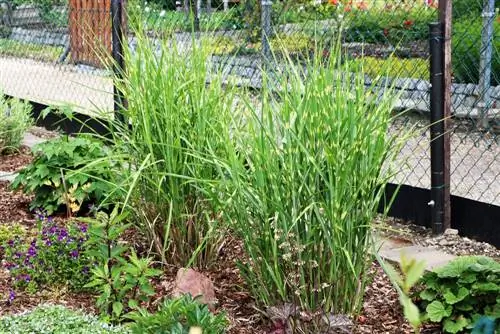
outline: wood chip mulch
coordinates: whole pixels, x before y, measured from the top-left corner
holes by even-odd
[[[5,172],[16,172],[18,171],[28,164],[33,160],[33,156],[29,147],[25,146],[21,146],[18,150],[9,154],[4,155],[0,155],[0,171]]]
[[[220,256],[217,262],[211,269],[201,271],[212,279],[216,288],[216,295],[219,301],[216,312],[225,312],[230,321],[228,334],[258,334],[273,333],[265,316],[254,307],[255,303],[248,292],[236,265],[236,260],[245,258],[242,242],[229,236],[220,251]],[[361,313],[352,332],[358,334],[372,333],[377,334],[412,333],[410,326],[404,319],[398,300],[397,293],[381,268],[377,264],[373,264],[370,270],[370,274],[373,278],[366,289],[366,295]],[[89,313],[95,313],[95,296],[83,292],[78,294],[56,289],[43,291],[33,295],[27,293],[17,292],[13,302],[8,301],[12,286],[8,272],[0,267],[0,315],[13,314],[29,310],[42,303],[61,304],[76,309],[81,309]],[[18,193],[13,193],[9,188],[9,182],[0,182],[0,224],[10,224],[14,222],[18,222],[30,228],[34,227],[35,220],[33,214],[29,212],[28,208],[31,197]],[[153,309],[160,303],[162,299],[171,295],[177,271],[173,268],[165,270],[165,274],[154,283],[157,292],[152,304]],[[427,331],[422,333],[437,333]]]

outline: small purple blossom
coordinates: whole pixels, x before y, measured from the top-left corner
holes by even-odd
[[[88,226],[85,224],[80,224],[80,226],[79,227],[81,232],[83,233],[87,233],[88,229]]]
[[[79,254],[78,250],[73,250],[70,252],[70,256],[73,258],[77,258],[79,255]]]
[[[11,304],[15,298],[16,296],[15,292],[12,290],[9,291],[8,303]]]
[[[13,247],[14,245],[14,241],[15,240],[11,239],[9,240],[8,241],[8,246]]]

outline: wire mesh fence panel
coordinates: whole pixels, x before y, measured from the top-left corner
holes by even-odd
[[[262,68],[278,76],[286,75],[287,61],[291,59],[299,64],[314,56],[328,57],[340,40],[343,61],[353,70],[364,68],[366,90],[376,95],[390,87],[399,95],[393,110],[396,117],[391,130],[396,133],[414,129],[416,134],[407,141],[401,152],[401,172],[391,181],[430,189],[429,117],[430,113],[429,24],[438,18],[438,0],[265,0],[174,0],[136,1],[128,0],[125,10],[129,17],[122,23],[128,27],[124,40],[133,54],[137,39],[134,28],[139,26],[152,41],[151,45],[161,54],[160,42],[178,50],[180,57],[188,57],[191,50],[202,38],[209,50],[211,68],[222,71],[226,80],[258,91],[262,86]],[[70,104],[83,113],[113,110],[113,88],[111,74],[106,63],[111,45],[109,0],[70,0],[18,1],[0,0],[0,88],[7,94],[47,104]],[[453,69],[451,137],[451,194],[500,205],[500,152],[498,145],[500,126],[500,20],[498,14],[498,0],[453,0]]]
[[[89,62],[81,61],[76,57],[83,48],[87,49],[89,54],[94,54],[94,59],[100,55],[98,48],[102,45],[110,43],[109,39],[99,39],[103,31],[103,26],[109,25],[109,0],[79,1],[46,0],[42,1],[27,0],[23,1],[1,0],[0,5],[0,89],[6,94],[44,104],[58,106],[69,106],[80,112],[93,113],[99,111],[113,110],[112,81],[104,67],[89,67]],[[78,19],[92,11],[96,12],[93,18],[84,21]],[[80,44],[81,50],[70,43],[77,41],[77,36],[82,36],[84,41]],[[100,43],[91,43],[96,39]]]
[[[500,149],[499,144],[500,122],[500,18],[498,14],[499,0],[455,0],[453,4],[452,64],[453,74],[452,96],[451,147],[451,194],[500,206]]]

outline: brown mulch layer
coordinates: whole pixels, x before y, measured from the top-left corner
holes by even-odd
[[[33,214],[29,212],[29,204],[31,200],[31,196],[24,195],[23,193],[19,192],[14,193],[9,189],[10,183],[7,181],[0,181],[0,224],[8,224],[14,222],[20,223],[29,227],[34,225],[35,221]]]
[[[253,300],[245,287],[245,283],[236,266],[236,260],[245,258],[242,242],[229,236],[220,251],[220,257],[211,269],[201,271],[214,282],[218,304],[215,312],[224,312],[230,320],[228,334],[254,334],[277,333],[271,330],[269,322],[263,314],[255,309]],[[352,332],[361,334],[370,333],[378,334],[387,333],[412,333],[411,328],[404,319],[398,300],[398,295],[380,266],[374,264],[369,271],[373,278],[366,289],[366,296],[361,313]],[[33,295],[16,291],[16,296],[12,303],[8,302],[9,294],[12,289],[9,273],[4,269],[0,267],[0,315],[19,313],[33,308],[41,303],[60,304],[76,309],[81,309],[88,313],[96,313],[94,295],[82,292],[77,294],[62,290],[43,291]],[[15,194],[9,190],[7,182],[0,182],[0,224],[8,224],[14,222],[19,222],[33,229],[35,220],[33,214],[29,213],[28,208],[30,197],[20,194]],[[171,295],[176,274],[176,268],[165,269],[165,274],[159,279],[154,282],[157,293],[152,302],[151,309],[156,309],[163,299]]]
[[[33,156],[29,147],[25,146],[21,146],[18,150],[10,154],[0,155],[0,171],[7,172],[16,172],[18,171],[27,165],[33,160]]]

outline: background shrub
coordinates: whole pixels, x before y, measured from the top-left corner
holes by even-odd
[[[7,100],[0,92],[0,153],[10,153],[20,147],[23,138],[26,131],[30,128],[33,123],[31,116],[32,108],[30,104],[17,99],[11,99]]]
[[[437,18],[437,11],[434,9],[426,9],[419,6],[408,8],[395,8],[391,9],[383,8],[374,8],[364,11],[354,11],[346,15],[346,22],[345,41],[350,42],[383,43],[401,44],[404,45],[417,40],[427,40],[429,28],[428,24]]]
[[[100,321],[94,316],[71,310],[62,306],[40,305],[33,310],[27,313],[18,315],[6,316],[0,319],[0,333],[26,333],[49,334],[83,334],[130,333],[126,327],[112,326]]]
[[[219,314],[215,315],[211,313],[206,305],[202,305],[198,301],[194,300],[188,295],[175,299],[165,300],[156,313],[152,314],[144,310],[130,316],[135,322],[132,326],[132,332],[138,334],[170,333],[171,334],[183,334],[188,332],[191,327],[200,327],[204,334],[217,334],[224,333],[228,323],[224,314]]]
[[[30,209],[43,208],[49,215],[65,205],[69,215],[79,212],[85,202],[98,205],[109,195],[110,189],[108,182],[113,176],[112,164],[108,158],[111,150],[98,140],[82,136],[76,138],[64,136],[34,146],[33,150],[35,157],[34,161],[21,171],[12,184],[13,190],[21,190],[26,193],[33,193],[35,197],[30,204]]]
[[[490,316],[494,318],[500,318],[500,263],[488,257],[469,256],[457,258],[446,265],[424,275],[422,280],[423,290],[417,295],[421,300],[420,307],[425,313],[425,318],[429,321],[442,324],[444,333],[454,333],[473,328],[475,323],[483,316]]]
[[[480,54],[481,40],[482,20],[477,17],[470,17],[454,23],[453,28],[452,44],[453,74],[455,81],[461,83],[478,83],[479,77]],[[491,68],[492,75],[491,80],[491,85],[496,86],[500,84],[500,22],[497,16],[494,22],[493,53]]]

